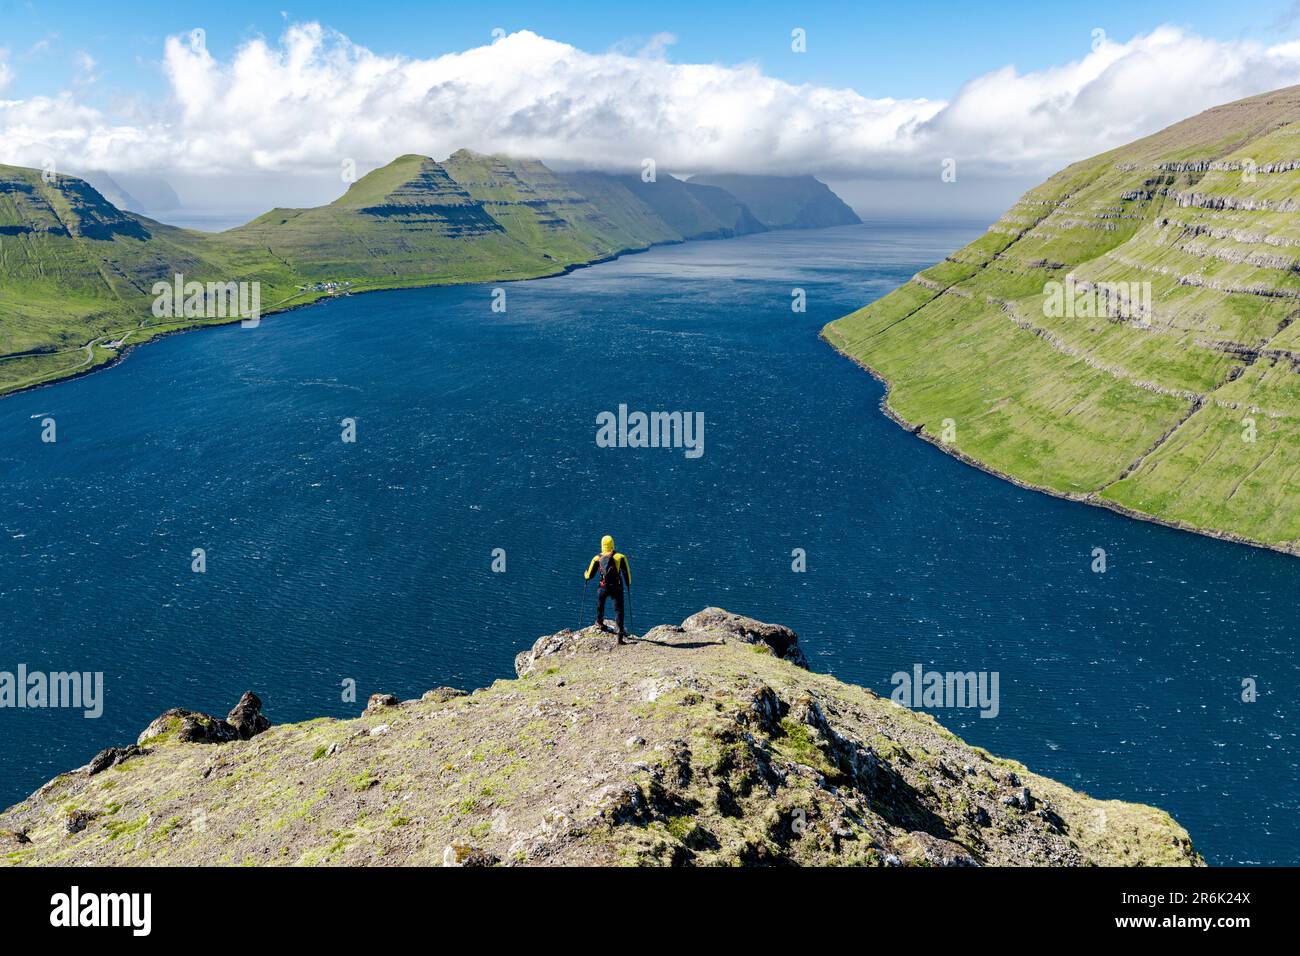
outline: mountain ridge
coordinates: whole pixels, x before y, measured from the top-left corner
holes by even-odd
[[[881,299],[825,327],[825,340],[887,382],[886,411],[899,422],[953,455],[1018,484],[1184,530],[1300,555],[1300,330],[1293,321],[1300,312],[1300,229],[1287,209],[1300,207],[1300,86],[1214,107],[1149,136],[1066,168],[1026,194],[979,238]]]
[[[758,220],[769,229],[798,228],[826,228],[860,223],[862,219],[827,186],[812,176],[762,176],[727,174],[704,174],[691,177],[688,182],[722,188],[748,206]]]
[[[246,694],[225,719],[173,708],[152,722],[131,745],[106,748],[79,769],[58,776],[0,815],[0,861],[15,865],[762,865],[973,866],[1204,865],[1184,830],[1164,812],[1145,805],[1094,799],[958,739],[928,715],[810,670],[793,630],[710,607],[677,625],[658,626],[624,646],[594,627],[542,636],[515,658],[516,677],[470,693],[442,686],[404,703],[390,694],[373,694],[360,717],[271,726],[256,695]]]
[[[324,206],[273,209],[238,227],[212,234],[175,227],[117,208],[83,179],[0,165],[0,395],[74,377],[114,364],[132,348],[163,335],[238,319],[223,312],[213,316],[154,316],[152,287],[180,275],[201,283],[258,283],[263,315],[300,306],[337,294],[452,283],[508,281],[552,275],[662,243],[743,235],[765,229],[741,202],[723,190],[664,177],[656,184],[617,174],[553,172],[540,161],[458,150],[441,163],[428,156],[408,153],[352,182],[342,195]]]

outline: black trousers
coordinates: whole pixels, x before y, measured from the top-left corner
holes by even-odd
[[[623,589],[612,589],[601,587],[597,593],[597,625],[604,625],[606,598],[612,598],[615,607],[617,628],[619,633],[624,633],[624,594]]]

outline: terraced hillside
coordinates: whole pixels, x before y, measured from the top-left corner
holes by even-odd
[[[765,227],[739,199],[722,189],[681,180],[671,176],[658,176],[654,182],[644,182],[639,175],[624,175],[601,173],[570,173],[564,178],[587,196],[597,197],[603,207],[646,209],[670,236],[704,239],[727,238],[764,231]]]
[[[828,186],[811,176],[765,176],[736,174],[694,175],[689,181],[693,185],[709,185],[723,189],[746,205],[766,228],[820,228],[856,224],[862,220]]]
[[[882,299],[826,327],[826,340],[889,382],[888,411],[955,455],[1029,486],[1193,530],[1300,554],[1300,326],[1300,128],[1300,86],[1214,108],[1137,142],[1070,166],[1021,198],[985,235]]]
[[[159,335],[232,318],[159,318],[153,314],[153,284],[179,276],[202,283],[259,282],[262,314],[307,303],[330,294],[425,285],[533,278],[667,242],[740,235],[765,229],[743,203],[724,190],[662,175],[657,183],[642,183],[640,177],[592,173],[556,174],[539,161],[458,151],[441,164],[426,156],[406,155],[358,180],[334,203],[309,209],[275,209],[241,227],[217,235],[178,229],[117,208],[81,178],[44,176],[37,170],[0,166],[0,394],[92,371],[116,360],[124,351]]]
[[[264,307],[296,295],[297,275],[262,250],[217,242],[200,233],[177,229],[116,208],[85,182],[68,176],[47,180],[36,170],[0,165],[0,393],[86,372],[114,360],[123,350],[163,333],[202,323],[195,320],[162,320],[152,316],[152,285],[181,273],[193,279],[262,282]]]
[[[535,258],[515,240],[433,160],[417,156],[405,156],[356,182],[341,199],[325,206],[305,209],[277,209],[222,235],[222,241],[252,249],[262,249],[289,265],[297,274],[320,281],[346,277],[350,280],[391,280],[398,277],[429,281],[450,276],[479,277],[513,265],[537,265]]]

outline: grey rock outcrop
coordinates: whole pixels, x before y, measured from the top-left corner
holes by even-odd
[[[241,697],[238,703],[227,715],[226,722],[233,727],[241,739],[248,739],[270,728],[270,721],[261,713],[262,701],[254,692],[247,691]]]
[[[270,722],[261,712],[261,699],[250,691],[245,693],[224,720],[209,714],[177,708],[169,709],[153,720],[137,738],[138,746],[173,731],[181,742],[220,744],[242,739],[248,739],[270,728]]]
[[[799,646],[797,634],[787,627],[764,622],[715,607],[709,607],[690,616],[678,626],[662,625],[647,632],[638,639],[653,643],[663,640],[679,642],[685,637],[693,637],[703,643],[742,643],[765,649],[775,656],[806,669],[809,665],[806,656]],[[555,655],[571,656],[580,650],[596,652],[615,649],[618,645],[613,635],[593,627],[577,631],[567,630],[539,637],[532,647],[516,656],[515,669],[518,676],[530,675],[539,661]]]
[[[93,776],[111,767],[122,763],[132,757],[149,754],[149,750],[134,744],[126,747],[113,747],[102,750],[95,755],[85,769],[88,776]]]

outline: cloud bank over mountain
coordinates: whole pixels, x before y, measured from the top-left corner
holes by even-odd
[[[486,45],[429,59],[376,53],[316,22],[290,25],[279,39],[246,41],[226,62],[212,56],[201,31],[167,38],[161,57],[169,95],[154,102],[133,98],[111,112],[85,102],[83,90],[0,101],[0,161],[25,165],[217,178],[276,175],[337,178],[349,160],[361,173],[407,151],[443,156],[460,147],[537,156],[557,165],[636,170],[649,157],[662,169],[685,172],[815,173],[830,179],[933,178],[946,157],[979,174],[1037,178],[1075,159],[1118,145],[1215,104],[1300,81],[1300,40],[1272,46],[1205,38],[1168,25],[1120,43],[1100,37],[1074,62],[1025,74],[1008,65],[968,80],[948,101],[865,97],[854,90],[792,84],[764,73],[759,64],[684,64],[670,61],[671,37],[657,37],[640,52],[589,52],[523,30]],[[15,67],[0,57],[0,94]]]

